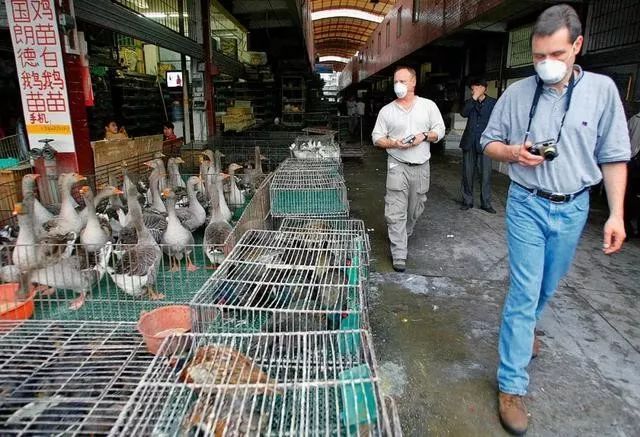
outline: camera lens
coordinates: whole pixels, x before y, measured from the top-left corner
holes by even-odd
[[[545,160],[552,161],[558,156],[555,146],[551,145],[544,147],[542,151],[544,156]]]

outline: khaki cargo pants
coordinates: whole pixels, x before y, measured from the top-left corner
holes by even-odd
[[[430,166],[428,161],[421,165],[409,165],[401,162],[388,155],[385,204],[385,217],[388,227],[388,235],[391,245],[391,253],[394,260],[407,260],[407,239],[413,232],[416,223],[424,210],[430,179]]]

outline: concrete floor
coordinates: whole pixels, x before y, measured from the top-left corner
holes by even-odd
[[[397,401],[404,433],[408,436],[477,436],[504,435],[496,414],[496,389],[497,339],[500,313],[508,276],[504,218],[504,207],[508,178],[495,172],[493,182],[497,215],[490,215],[478,209],[462,212],[457,201],[459,194],[460,157],[454,154],[433,156],[431,171],[431,187],[426,209],[411,239],[407,274],[398,274],[391,270],[384,218],[385,153],[371,148],[363,162],[345,162],[345,169],[353,216],[364,219],[370,231],[376,272],[372,276],[371,324],[385,392],[392,394]],[[529,435],[552,436],[640,436],[640,242],[628,242],[620,255],[608,257],[601,253],[601,229],[606,211],[596,205],[592,211],[573,269],[548,307],[539,328],[545,332],[541,355],[529,367],[532,382],[526,401],[531,415]]]

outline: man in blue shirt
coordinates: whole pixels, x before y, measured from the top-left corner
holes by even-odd
[[[495,98],[486,95],[487,84],[485,80],[478,78],[470,81],[471,97],[465,103],[461,115],[468,119],[459,147],[463,150],[462,179],[463,204],[460,210],[466,210],[473,208],[474,188],[474,181],[478,173],[481,185],[481,209],[493,214],[497,213],[491,205],[491,177],[492,167],[491,160],[487,155],[483,155],[483,151],[480,142],[481,135],[487,125],[490,116],[496,102]]]
[[[497,374],[499,390],[499,413],[502,424],[510,432],[519,435],[526,433],[528,422],[527,411],[522,398],[526,394],[529,380],[526,369],[532,357],[537,355],[541,344],[535,336],[535,327],[547,302],[570,267],[589,212],[589,188],[604,179],[610,214],[604,226],[603,250],[606,255],[619,251],[625,238],[623,205],[627,173],[626,163],[630,157],[630,144],[624,111],[616,85],[609,77],[583,71],[574,61],[583,44],[581,23],[574,9],[567,5],[557,5],[549,8],[540,15],[532,30],[532,54],[536,75],[519,81],[509,87],[497,102],[481,141],[485,154],[496,160],[510,163],[509,174],[512,182],[508,194],[506,217],[510,275],[510,286],[504,302],[499,342],[500,363]]]

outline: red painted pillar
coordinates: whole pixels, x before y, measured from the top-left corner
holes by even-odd
[[[63,52],[64,63],[68,94],[73,136],[75,147],[75,154],[60,154],[63,155],[74,155],[73,159],[70,157],[62,157],[58,161],[59,168],[62,172],[64,167],[72,160],[75,161],[75,171],[80,173],[89,175],[94,174],[93,152],[90,142],[90,134],[85,103],[81,57]]]

